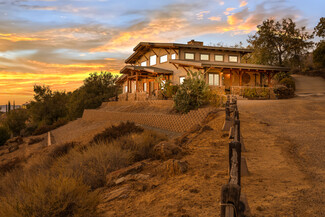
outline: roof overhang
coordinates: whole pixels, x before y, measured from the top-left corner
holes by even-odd
[[[268,71],[286,71],[286,72],[290,70],[290,68],[277,66],[262,65],[256,64],[236,63],[219,62],[213,61],[209,61],[205,62],[201,61],[196,61],[176,60],[170,60],[169,62],[173,64],[177,64],[183,66],[191,66],[195,68],[211,68],[232,69],[242,69],[247,70]]]

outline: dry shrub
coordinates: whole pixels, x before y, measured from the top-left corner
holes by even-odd
[[[26,159],[23,157],[16,157],[12,159],[7,162],[0,165],[0,175],[3,175],[13,170],[21,167],[24,162],[25,164]]]
[[[76,142],[70,142],[66,143],[57,145],[53,148],[49,154],[49,157],[54,158],[54,159],[60,157],[61,157],[67,154],[70,150],[74,148],[77,144]]]
[[[73,216],[83,217],[94,216],[100,216],[97,212],[97,207],[99,203],[99,195],[95,192],[90,192],[89,187],[76,178],[61,176],[51,176],[47,174],[41,174],[25,179],[18,184],[16,191],[1,197],[0,200],[0,216],[21,217],[43,217],[58,216],[62,217]]]
[[[106,129],[101,133],[98,134],[94,136],[93,141],[93,142],[97,143],[104,140],[108,142],[110,142],[120,137],[131,134],[132,133],[139,133],[143,132],[143,128],[135,125],[133,122],[129,122],[129,121],[125,123],[123,122],[121,123],[117,126],[113,126]]]
[[[131,152],[126,150],[122,150],[122,148],[106,142],[100,142],[99,144],[89,147],[81,152],[77,151],[71,151],[69,155],[60,159],[56,164],[54,169],[56,173],[70,175],[78,177],[80,176],[85,184],[89,185],[93,189],[99,188],[104,186],[106,182],[106,175],[110,172],[121,168],[126,166],[130,164],[131,160]]]
[[[143,133],[139,134],[132,134],[128,136],[115,141],[114,142],[116,146],[118,145],[122,147],[122,149],[128,150],[132,151],[132,157],[133,161],[140,161],[149,158],[155,158],[155,155],[153,149],[155,145],[162,141],[167,140],[167,137],[164,135],[156,133],[152,131],[144,131]]]

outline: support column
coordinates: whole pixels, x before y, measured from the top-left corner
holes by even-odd
[[[271,82],[271,79],[270,72],[268,72],[268,87],[271,87],[271,83],[270,85]]]
[[[129,79],[127,75],[127,93],[129,93]]]
[[[239,71],[239,86],[242,86],[242,73],[243,75],[242,71]]]
[[[138,79],[138,72],[136,72],[136,92],[139,92]]]
[[[223,72],[220,72],[219,77],[219,86],[223,86],[223,78],[222,80],[223,76]]]

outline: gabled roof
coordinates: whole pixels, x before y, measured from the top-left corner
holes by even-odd
[[[145,42],[141,42],[133,49],[134,53],[125,60],[125,63],[131,63],[129,64],[135,63],[136,60],[142,55],[152,48],[159,48],[174,49],[185,48],[209,50],[222,51],[226,51],[239,52],[244,54],[253,52],[253,50],[249,49],[241,48],[221,47],[213,46],[209,46],[193,44],[170,43],[163,43]]]
[[[290,68],[278,66],[262,65],[257,64],[237,63],[222,62],[212,61],[196,61],[178,60],[171,60],[168,62],[175,64],[187,66],[192,66],[198,68],[204,68],[211,67],[222,68],[241,69],[261,70],[272,71],[288,71],[291,69]]]
[[[150,73],[155,74],[173,74],[173,72],[174,71],[161,68],[149,66],[132,66],[126,65],[119,73],[126,74],[131,71],[141,71]]]

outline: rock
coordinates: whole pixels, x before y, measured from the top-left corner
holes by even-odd
[[[140,162],[138,162],[128,167],[115,171],[110,173],[106,176],[106,180],[108,185],[114,185],[116,180],[119,178],[124,177],[129,174],[135,174],[142,171],[142,170],[146,163],[142,161]]]
[[[157,172],[161,174],[162,175],[172,176],[180,174],[186,173],[188,169],[188,165],[187,161],[177,160],[173,159],[169,159],[171,160],[166,161],[159,167]]]
[[[15,137],[6,141],[5,145],[10,146],[11,144],[15,144],[19,145],[23,143],[23,138],[20,136],[16,136],[18,137]]]
[[[172,143],[167,141],[163,141],[161,142],[155,146],[153,150],[154,150],[155,156],[157,159],[161,159],[166,160],[172,157],[180,152],[181,150],[179,147]]]
[[[214,129],[212,128],[208,125],[206,125],[202,127],[200,131],[200,133],[202,133],[206,131],[211,131]]]
[[[116,199],[123,198],[127,198],[130,192],[130,187],[128,186],[123,186],[123,187],[110,191],[108,194],[104,195],[104,200],[105,202],[109,202]]]
[[[146,180],[147,179],[151,176],[149,175],[141,174],[137,174],[131,175],[133,174],[128,174],[127,176],[119,178],[114,181],[115,185],[118,185],[131,180],[132,181]]]
[[[8,149],[9,153],[11,153],[19,149],[19,145],[17,144],[13,144],[15,145],[11,145]]]

